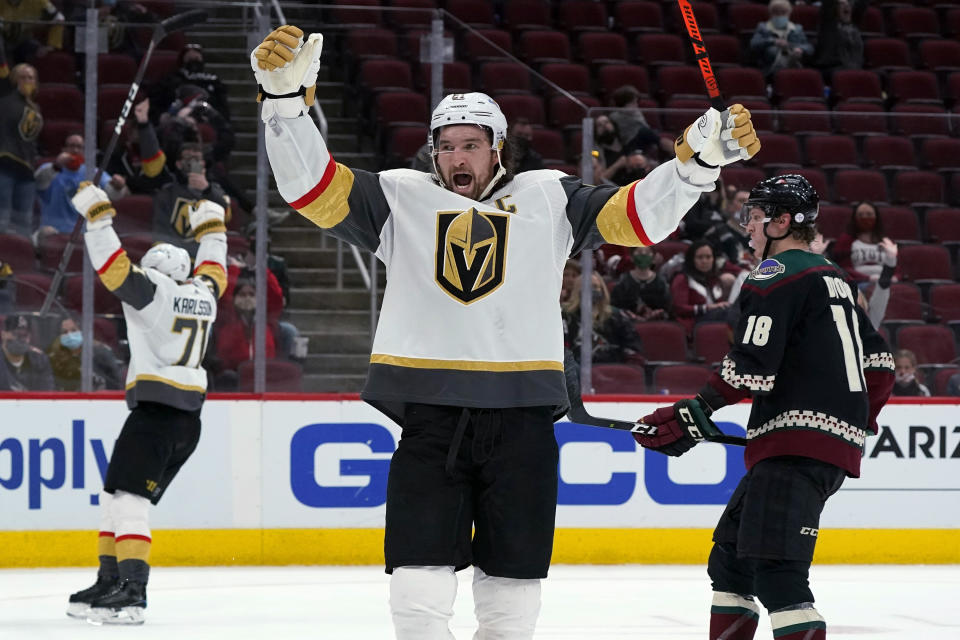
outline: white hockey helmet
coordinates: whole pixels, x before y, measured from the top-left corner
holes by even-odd
[[[160,243],[150,248],[141,259],[140,263],[142,267],[155,269],[160,272],[178,282],[185,282],[190,274],[191,259],[187,251],[168,243]]]
[[[498,104],[486,94],[477,92],[462,94],[449,94],[441,100],[432,113],[428,135],[428,146],[433,163],[435,174],[441,185],[445,185],[436,163],[435,143],[439,131],[445,126],[465,124],[473,124],[488,130],[491,140],[491,149],[497,152],[498,160],[498,169],[480,196],[480,199],[484,198],[505,173],[500,154],[506,141],[507,133],[507,121]]]

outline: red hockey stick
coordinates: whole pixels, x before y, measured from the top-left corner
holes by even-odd
[[[708,53],[702,39],[699,27],[692,7],[689,0],[677,0],[694,53],[710,98],[711,106],[722,113],[726,110],[726,106],[721,97],[717,81],[713,72]]]

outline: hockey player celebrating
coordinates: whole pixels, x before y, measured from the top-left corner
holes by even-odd
[[[814,607],[808,577],[824,503],[840,487],[846,476],[859,477],[861,454],[867,432],[877,433],[876,417],[889,396],[893,385],[893,360],[886,345],[862,311],[842,269],[809,249],[818,210],[818,196],[808,181],[798,174],[769,178],[755,185],[740,216],[753,248],[763,258],[744,283],[740,295],[741,312],[732,349],[697,397],[660,409],[640,421],[657,428],[654,435],[634,435],[641,446],[679,456],[699,441],[712,411],[753,395],[745,453],[747,473],[735,490],[715,530],[708,568],[714,592],[709,634],[710,639],[747,640],[754,638],[759,612],[755,597],[768,609],[774,636],[779,640],[820,640],[826,638],[826,623]]]
[[[371,173],[336,164],[306,109],[313,101],[323,37],[288,25],[271,32],[250,57],[259,86],[268,154],[280,194],[300,213],[338,238],[375,252],[387,269],[387,284],[363,398],[401,425],[402,433],[388,476],[385,542],[386,571],[390,574],[390,605],[397,639],[451,639],[448,626],[457,589],[455,571],[475,565],[473,586],[479,629],[476,638],[531,639],[540,607],[540,580],[548,574],[556,511],[558,449],[552,426],[567,404],[563,366],[563,340],[559,299],[564,263],[569,255],[606,242],[631,246],[650,245],[668,236],[702,192],[712,190],[721,165],[754,155],[760,146],[747,111],[737,104],[725,119],[711,109],[677,141],[677,158],[661,165],[641,181],[623,187],[583,185],[578,178],[547,169],[512,175],[506,148],[507,122],[496,102],[480,92],[445,96],[432,113],[428,138],[434,173],[402,169]]]
[[[202,200],[190,212],[190,223],[200,244],[192,279],[188,252],[169,244],[154,245],[143,257],[139,266],[132,265],[111,224],[115,211],[102,190],[84,182],[71,201],[86,219],[85,242],[90,259],[104,285],[121,299],[127,327],[131,358],[126,381],[126,401],[131,410],[116,442],[100,496],[99,567],[96,584],[69,597],[68,615],[97,624],[143,624],[151,542],[149,523],[149,506],[158,503],[171,481],[196,448],[201,431],[200,412],[206,395],[207,375],[201,365],[217,312],[217,301],[226,285],[226,230],[222,206]]]

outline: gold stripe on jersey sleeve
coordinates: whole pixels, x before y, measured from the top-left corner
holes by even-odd
[[[139,382],[155,382],[167,385],[181,390],[200,393],[205,393],[206,389],[199,386],[187,385],[159,376],[147,374],[142,374],[137,376],[134,380],[127,384],[125,388],[129,390],[135,386]]]
[[[141,170],[144,175],[151,178],[159,175],[165,165],[166,161],[165,153],[161,150],[159,151],[152,157],[143,161]]]
[[[117,290],[126,280],[130,272],[131,264],[128,255],[124,250],[120,249],[108,260],[107,264],[98,271],[98,275],[106,288],[111,291]]]
[[[393,366],[423,369],[435,369],[469,371],[508,372],[549,370],[564,371],[563,362],[543,360],[531,361],[498,362],[490,361],[445,360],[435,359],[402,357],[383,354],[372,354],[370,364],[381,364]]]
[[[135,535],[131,536],[120,536],[116,541],[116,553],[118,561],[133,559],[140,560],[145,562],[149,560],[151,545],[151,538],[144,536]]]
[[[209,261],[205,261],[196,267],[194,274],[197,276],[204,276],[209,278],[215,282],[218,288],[219,296],[222,296],[226,289],[227,285],[227,279],[223,268],[220,263]]]
[[[352,189],[354,181],[354,175],[350,169],[334,161],[332,155],[323,175],[317,185],[300,198],[288,204],[302,215],[321,228],[330,228],[340,223],[349,213],[347,199]]]
[[[623,246],[649,246],[654,244],[647,235],[639,219],[634,198],[634,191],[638,182],[634,182],[619,189],[607,202],[599,212],[596,223],[601,234],[608,243]]]

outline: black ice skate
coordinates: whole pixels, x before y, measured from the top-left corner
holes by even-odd
[[[137,625],[145,623],[144,611],[147,605],[146,598],[146,584],[130,580],[121,580],[112,590],[92,602],[86,614],[87,622],[97,625],[106,624],[129,625]]]
[[[119,580],[117,576],[109,577],[98,575],[97,580],[95,584],[83,590],[76,592],[69,596],[69,604],[66,615],[84,620],[92,602],[113,590]]]

